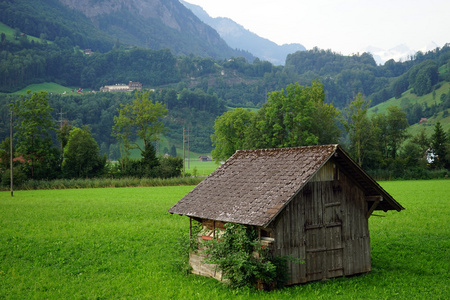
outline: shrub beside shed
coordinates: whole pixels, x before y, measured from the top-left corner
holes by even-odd
[[[295,259],[289,262],[288,268],[290,276],[287,284],[295,284],[318,280],[369,272],[371,268],[370,243],[368,219],[375,210],[399,210],[405,209],[375,181],[355,163],[339,145],[323,145],[306,147],[251,150],[239,150],[220,167],[204,180],[168,211],[173,214],[185,215],[202,223],[204,229],[209,229],[213,239],[216,228],[223,228],[225,223],[235,223],[253,227],[258,230],[260,241],[269,248],[275,256],[290,256]],[[221,274],[217,274],[214,269],[201,263],[201,255],[191,254],[190,261],[194,273],[221,279]],[[299,260],[306,263],[299,264]]]

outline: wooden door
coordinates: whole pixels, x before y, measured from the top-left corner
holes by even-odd
[[[336,197],[332,190],[332,185],[327,182],[311,182],[310,192],[305,196],[305,237],[306,259],[306,273],[307,281],[319,280],[341,276],[344,274],[343,269],[343,255],[341,207],[340,197]]]

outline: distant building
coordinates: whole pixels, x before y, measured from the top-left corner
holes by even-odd
[[[86,55],[92,55],[93,53],[91,49],[85,49],[83,53]]]
[[[141,89],[142,91],[142,83],[138,82],[134,82],[130,81],[128,85],[130,89],[135,90],[135,89],[140,91]]]
[[[199,161],[210,161],[213,159],[209,156],[199,156]]]
[[[134,82],[130,81],[128,85],[123,84],[119,84],[107,86],[100,88],[100,91],[104,92],[108,92],[127,91],[131,91],[136,90],[141,91],[142,89],[142,83],[138,82]]]

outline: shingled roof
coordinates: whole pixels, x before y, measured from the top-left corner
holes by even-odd
[[[340,167],[365,191],[366,196],[382,196],[383,201],[377,205],[377,210],[395,210],[399,211],[404,208],[398,203],[354,162],[339,145],[323,145],[304,147],[251,150],[239,150],[221,166],[172,207],[168,212],[193,217],[228,222],[266,227],[295,196],[324,164],[333,156]]]

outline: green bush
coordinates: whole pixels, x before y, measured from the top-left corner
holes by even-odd
[[[160,178],[146,178],[126,177],[128,178],[113,179],[109,178],[75,179],[42,180],[31,180],[23,181],[14,179],[14,190],[31,190],[54,189],[68,189],[91,188],[123,187],[142,187],[165,186],[198,185],[204,178],[200,177],[177,177],[164,179]],[[2,174],[8,178],[6,186],[2,183],[0,190],[6,190],[9,185],[9,175]],[[20,177],[25,179],[25,177]]]
[[[180,157],[163,157],[159,158],[159,164],[154,170],[154,171],[151,177],[169,178],[181,176],[181,172],[183,167],[183,159]]]
[[[447,178],[449,171],[445,169],[441,169],[433,170],[427,168],[417,167],[410,167],[402,169],[397,165],[393,165],[388,168],[368,170],[366,171],[376,180],[405,180],[428,179],[440,179]]]
[[[268,248],[264,248],[258,240],[258,234],[256,230],[239,224],[227,223],[225,232],[219,238],[203,242],[206,246],[205,252],[206,256],[205,262],[211,264],[215,264],[223,273],[224,278],[228,279],[230,286],[234,288],[255,286],[258,283],[263,283],[271,288],[275,286],[283,286],[287,278],[287,260],[283,258],[274,258],[271,254]]]
[[[27,177],[20,167],[14,167],[13,170],[13,183],[15,186],[18,185],[22,185],[27,179]],[[10,169],[6,169],[1,176],[1,185],[4,186],[10,186]]]

